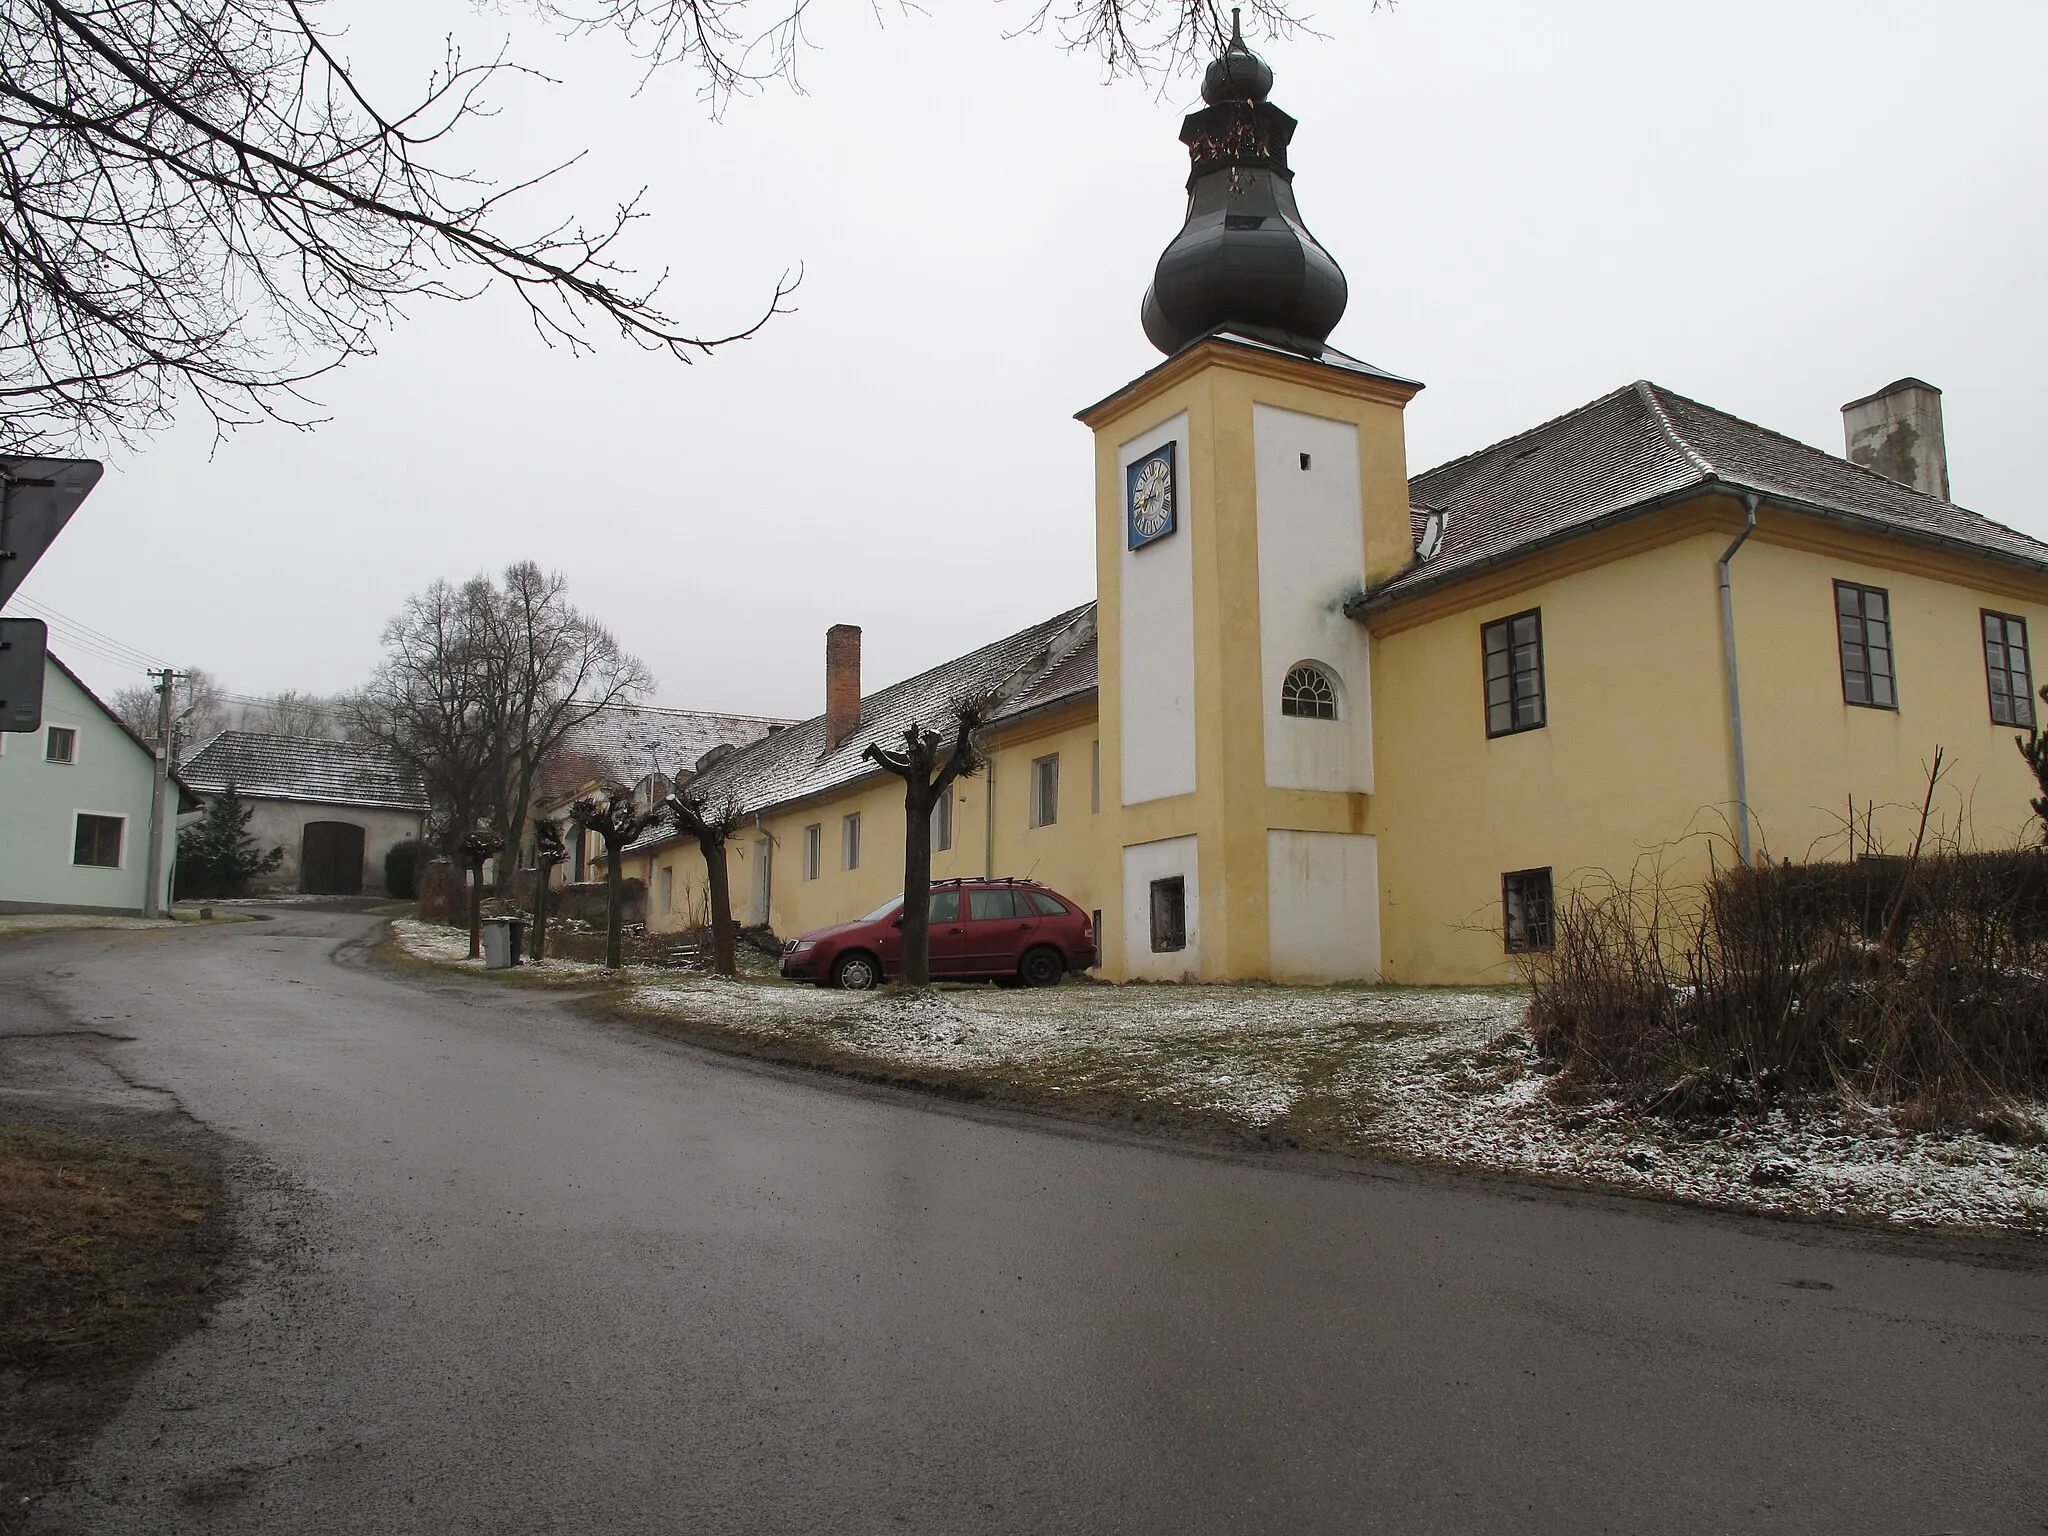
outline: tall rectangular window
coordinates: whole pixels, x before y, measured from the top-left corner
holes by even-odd
[[[1844,702],[1867,707],[1897,709],[1888,596],[1884,590],[1837,581],[1835,589]]]
[[[1540,610],[1532,609],[1482,626],[1487,733],[1490,738],[1545,726],[1546,716]]]
[[[1553,897],[1551,868],[1543,868],[1509,873],[1503,876],[1503,921],[1504,947],[1508,953],[1549,952],[1553,946]]]
[[[2025,620],[2021,617],[1984,610],[1981,617],[1991,717],[1995,724],[2027,728],[2034,724],[2033,697]]]
[[[1186,948],[1185,878],[1177,876],[1150,881],[1150,948],[1155,953],[1180,951]]]
[[[45,761],[56,763],[71,763],[75,761],[77,732],[72,728],[52,726],[47,729]]]
[[[115,868],[120,867],[125,817],[79,813],[76,818],[74,849],[74,865]]]
[[[1058,820],[1059,760],[1057,753],[1032,760],[1031,773],[1030,826],[1038,827],[1054,824]]]
[[[861,818],[859,813],[851,813],[842,818],[842,869],[853,870],[860,867],[860,846]]]
[[[658,884],[659,910],[664,915],[671,914],[673,907],[674,871],[672,866],[664,866],[660,868]]]
[[[934,804],[931,815],[932,844],[934,851],[949,851],[953,845],[953,797],[949,787]]]
[[[822,853],[822,823],[807,825],[804,830],[803,877],[806,881],[818,879],[821,873]]]
[[[1099,814],[1101,803],[1101,765],[1100,742],[1098,738],[1091,743],[1091,814]]]

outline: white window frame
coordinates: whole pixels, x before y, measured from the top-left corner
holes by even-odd
[[[822,860],[822,822],[805,825],[802,875],[806,881],[814,881],[820,877]]]
[[[74,808],[72,831],[68,856],[70,867],[77,869],[117,871],[127,868],[130,849],[130,817],[127,813],[89,808]],[[119,844],[116,863],[110,865],[79,863],[76,858],[78,819],[84,815],[117,821],[120,825]]]
[[[932,848],[934,852],[950,851],[953,846],[954,835],[953,796],[949,786],[934,804],[932,811]]]
[[[852,812],[842,817],[841,868],[848,871],[860,868],[861,842],[861,812]]]
[[[54,724],[46,724],[43,731],[44,741],[43,760],[47,763],[62,766],[76,766],[79,761],[79,749],[82,732],[77,726]],[[49,755],[49,742],[51,735],[58,731],[66,731],[70,737],[70,756],[62,758],[54,758]]]
[[[1091,814],[1099,814],[1101,807],[1101,763],[1100,740],[1096,739],[1091,742]]]
[[[674,877],[674,866],[665,864],[660,867],[658,880],[660,912],[664,915],[670,915],[673,909]]]
[[[1029,825],[1033,828],[1055,825],[1058,819],[1059,785],[1059,754],[1055,752],[1031,760]]]

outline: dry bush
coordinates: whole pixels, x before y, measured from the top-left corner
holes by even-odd
[[[1918,857],[1807,865],[1775,864],[1719,871],[1703,887],[1669,893],[1654,885],[1580,889],[1555,914],[1553,952],[1534,968],[1531,1025],[1539,1049],[1560,1065],[1563,1086],[1579,1093],[1622,1093],[1653,1109],[1710,1113],[1820,1093],[1893,1109],[1906,1125],[1941,1126],[2012,1120],[2011,1108],[2041,1099],[2048,1084],[2048,856],[2036,851],[1972,855],[1948,847]]]

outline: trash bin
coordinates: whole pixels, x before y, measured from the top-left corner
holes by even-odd
[[[520,948],[526,920],[516,917],[485,918],[482,928],[484,966],[491,969],[507,968],[520,964]]]

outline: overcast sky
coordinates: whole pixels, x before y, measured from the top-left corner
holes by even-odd
[[[840,620],[864,625],[870,689],[1093,597],[1091,442],[1072,414],[1157,362],[1136,317],[1155,260],[1182,220],[1186,156],[1175,135],[1196,83],[1102,85],[1095,65],[1040,38],[1004,39],[1024,1],[927,0],[928,15],[876,15],[857,0],[818,0],[802,95],[771,88],[712,121],[682,72],[646,84],[616,42],[565,40],[460,0],[333,0],[353,58],[394,95],[426,74],[447,31],[545,66],[563,82],[498,91],[504,111],[469,140],[466,160],[504,176],[588,148],[574,174],[524,204],[536,226],[562,207],[603,208],[645,183],[650,215],[629,237],[634,265],[669,272],[666,309],[707,332],[746,323],[787,267],[805,272],[795,309],[751,342],[687,367],[608,342],[581,359],[543,346],[503,297],[458,306],[420,301],[374,356],[322,382],[319,429],[248,428],[218,447],[198,414],[137,449],[108,451],[109,475],[24,587],[24,595],[161,660],[210,669],[236,693],[348,688],[376,663],[379,629],[409,591],[529,556],[569,574],[573,595],[648,662],[664,705],[808,716],[822,707],[823,629]],[[2038,0],[1723,0],[1677,7],[1632,0],[1405,0],[1392,10],[1341,0],[1316,18],[1325,37],[1259,45],[1278,75],[1273,99],[1301,120],[1292,155],[1304,218],[1348,273],[1352,298],[1334,344],[1429,386],[1407,410],[1412,471],[1486,445],[1642,376],[1839,453],[1841,403],[1910,372],[1943,388],[1955,499],[2048,538],[2038,467],[2048,346],[2048,115],[2041,108],[2048,11]],[[106,690],[140,675],[60,639],[58,650]]]

